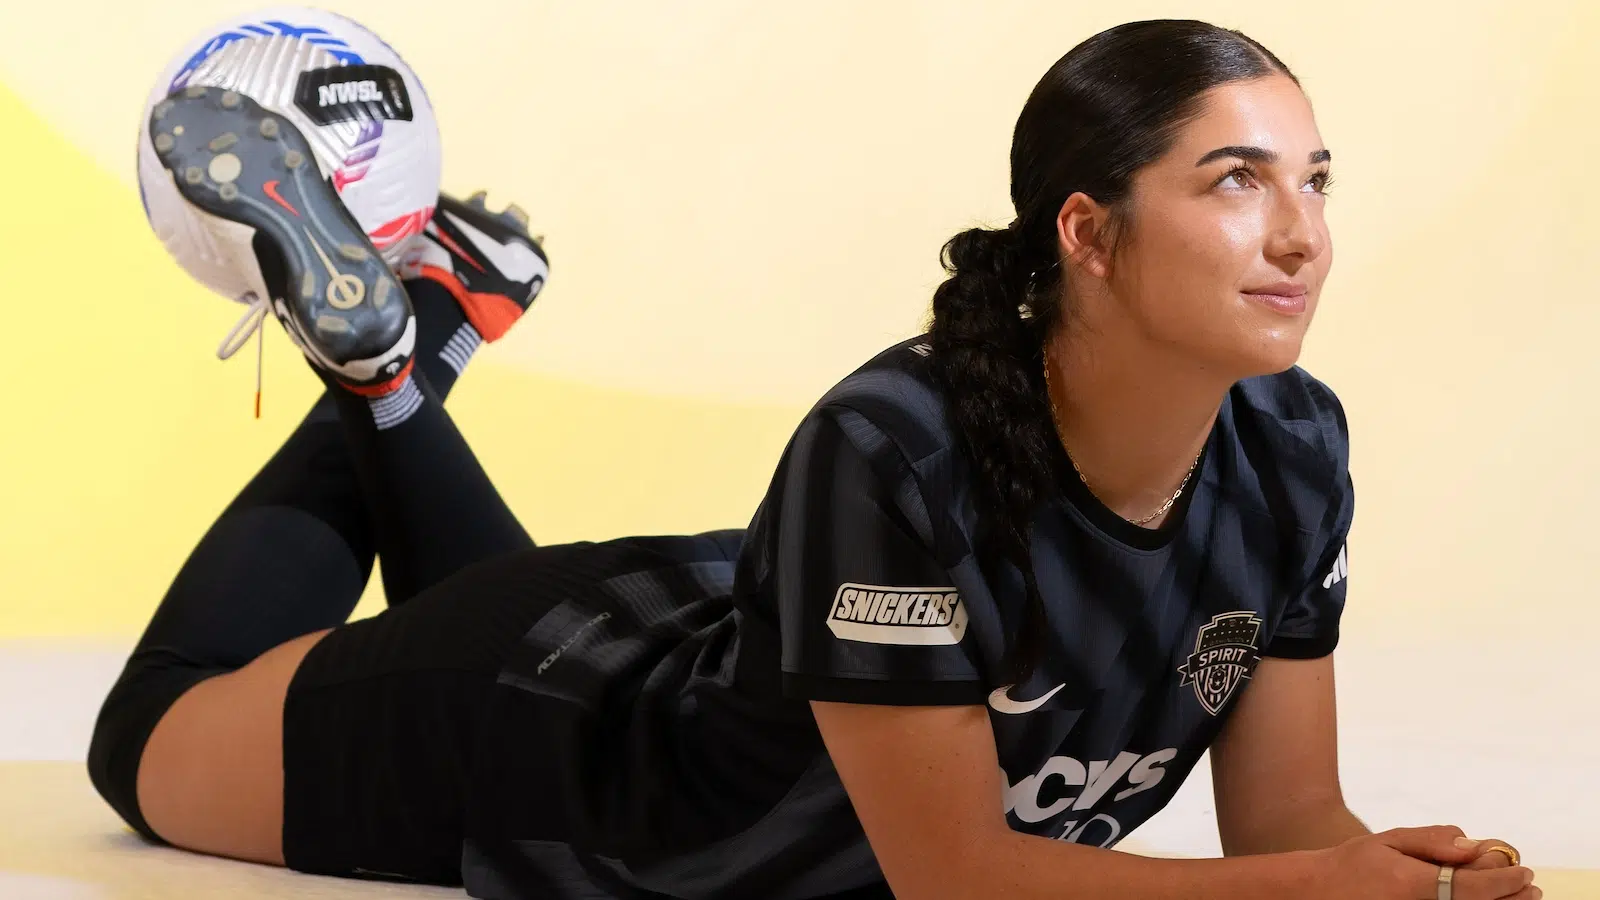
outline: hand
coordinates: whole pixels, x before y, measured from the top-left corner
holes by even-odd
[[[1323,870],[1312,895],[1320,900],[1345,900],[1355,896],[1372,900],[1434,900],[1438,895],[1437,879],[1441,865],[1458,866],[1453,883],[1453,900],[1539,900],[1543,892],[1532,885],[1533,871],[1524,867],[1513,867],[1482,858],[1482,848],[1490,844],[1468,841],[1461,830],[1450,825],[1421,828],[1403,828],[1354,838],[1328,850],[1318,851]],[[1504,860],[1503,853],[1488,854]],[[1467,846],[1454,843],[1460,838]]]

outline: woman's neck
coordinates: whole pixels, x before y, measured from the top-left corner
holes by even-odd
[[[1207,373],[1202,366],[1150,352],[1152,348],[1142,341],[1113,339],[1114,335],[1098,331],[1092,341],[1072,339],[1070,335],[1058,334],[1045,345],[1056,425],[1067,453],[1092,492],[1108,508],[1129,521],[1140,521],[1158,510],[1180,490],[1204,446],[1232,380]],[[1167,517],[1163,515],[1142,524],[1154,529]]]

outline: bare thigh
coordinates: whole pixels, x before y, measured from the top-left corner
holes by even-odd
[[[186,692],[162,717],[145,746],[138,771],[137,796],[141,812],[153,830],[171,845],[194,851],[265,864],[284,866],[282,831],[284,814],[283,715],[289,683],[309,650],[329,632],[324,629],[274,647],[239,670],[202,681]]]

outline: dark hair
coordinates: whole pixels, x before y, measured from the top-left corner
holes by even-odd
[[[1112,210],[1104,238],[1114,248],[1129,223],[1125,202],[1133,174],[1168,151],[1178,130],[1201,113],[1202,94],[1218,85],[1280,73],[1294,77],[1276,56],[1244,34],[1197,21],[1162,20],[1131,23],[1105,30],[1076,46],[1052,66],[1032,91],[1016,123],[1011,153],[1011,196],[1017,218],[1003,230],[972,229],[956,235],[942,247],[942,262],[949,275],[933,296],[931,333],[933,373],[945,391],[952,420],[977,479],[979,526],[975,549],[983,566],[1009,562],[1020,570],[1027,595],[1027,614],[1007,654],[1015,684],[1024,681],[1035,667],[1047,624],[1028,546],[1037,505],[1057,491],[1055,433],[1043,378],[1043,341],[1064,315],[1065,286],[1055,221],[1068,196],[1081,191]]]

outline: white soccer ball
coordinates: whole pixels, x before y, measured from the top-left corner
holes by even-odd
[[[372,32],[350,19],[319,9],[283,6],[263,9],[231,18],[201,32],[174,57],[151,90],[139,127],[137,151],[138,179],[148,220],[165,247],[189,274],[218,294],[255,306],[271,299],[250,244],[254,229],[206,213],[185,201],[158,157],[148,128],[149,112],[172,92],[197,84],[238,91],[294,123],[312,145],[318,167],[391,266],[403,274],[414,271],[423,248],[420,238],[437,202],[441,173],[440,141],[433,110],[421,82],[395,51]],[[385,105],[376,84],[394,92],[390,73],[368,67],[382,67],[399,74],[404,96],[398,115],[395,102]],[[339,67],[355,67],[347,78]]]

